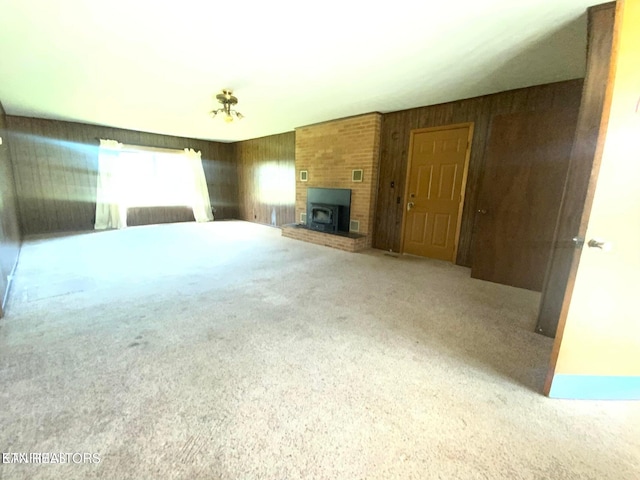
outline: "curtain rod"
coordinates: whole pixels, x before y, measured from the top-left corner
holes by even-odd
[[[184,149],[189,149],[190,147],[179,148],[159,147],[122,143],[124,149],[134,149],[148,151],[155,151],[163,153],[184,153]],[[95,137],[98,142],[103,139],[100,137]]]

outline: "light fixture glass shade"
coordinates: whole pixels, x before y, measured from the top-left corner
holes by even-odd
[[[223,107],[210,111],[210,117],[215,118],[218,113],[224,113],[224,120],[226,123],[230,123],[234,121],[233,115],[240,121],[245,116],[232,108],[230,108],[238,103],[237,97],[232,95],[232,91],[224,88],[221,94],[216,95],[216,99]]]

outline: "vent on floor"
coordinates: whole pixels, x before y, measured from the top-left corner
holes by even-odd
[[[355,220],[351,220],[350,223],[350,228],[349,228],[351,232],[359,232],[359,221]]]
[[[301,212],[300,215],[300,224],[306,224],[307,220],[307,216],[306,212]]]

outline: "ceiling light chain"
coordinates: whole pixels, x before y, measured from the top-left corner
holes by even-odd
[[[231,90],[227,89],[223,89],[221,94],[216,95],[216,98],[219,103],[222,104],[222,107],[211,111],[210,114],[212,118],[216,117],[218,113],[224,113],[224,118],[225,122],[229,123],[234,120],[234,116],[239,120],[245,117],[239,112],[231,108],[238,103],[237,97],[233,96]]]

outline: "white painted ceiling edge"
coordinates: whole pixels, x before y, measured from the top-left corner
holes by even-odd
[[[334,0],[312,3],[282,0],[267,2],[240,0],[233,2],[114,0],[103,2],[87,0],[3,0],[0,16],[0,99],[8,114],[88,123],[179,136],[220,141],[237,141],[290,131],[300,126],[375,111],[383,113],[462,99],[522,87],[582,77],[585,70],[586,8],[602,2],[591,0],[483,0],[433,1],[397,0],[393,2]],[[207,114],[218,105],[214,96],[224,88],[231,88],[239,100],[237,108],[247,118],[228,124]]]

